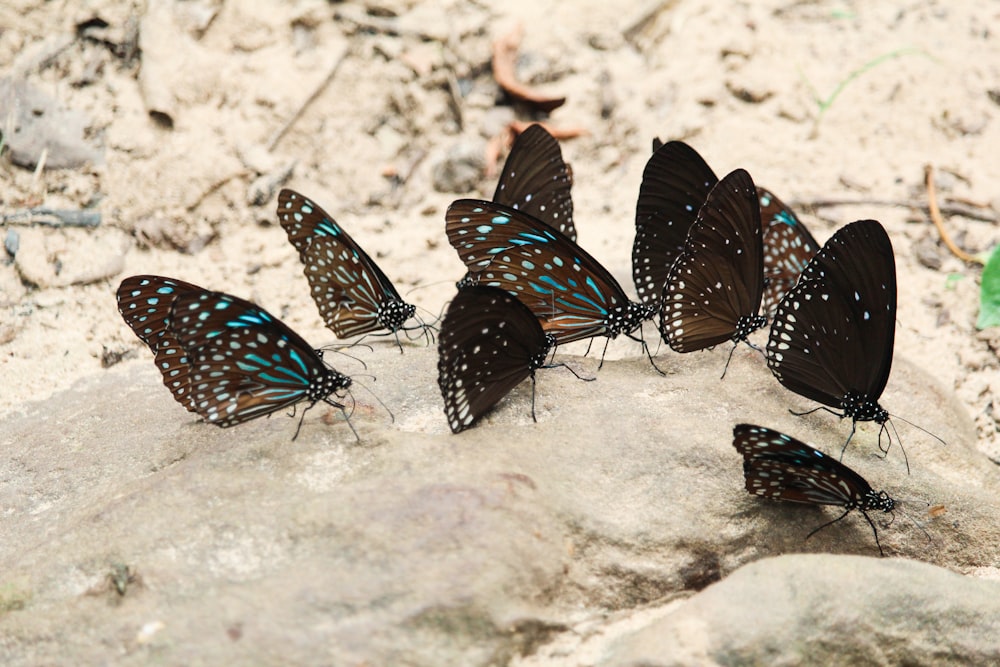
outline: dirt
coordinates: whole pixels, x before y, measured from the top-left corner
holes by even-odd
[[[993,2],[810,2],[716,3],[706,0],[556,3],[374,2],[89,2],[84,5],[17,0],[0,8],[0,59],[6,75],[26,80],[64,106],[89,118],[83,140],[102,148],[103,160],[79,168],[35,171],[0,159],[0,208],[6,216],[31,207],[100,211],[100,225],[81,229],[7,222],[1,233],[19,243],[16,261],[8,254],[0,269],[0,414],[10,414],[112,364],[152,361],[117,314],[114,292],[122,277],[138,273],[164,274],[255,300],[319,346],[334,341],[317,317],[295,253],[275,219],[275,188],[285,184],[315,199],[349,229],[409,298],[435,317],[464,269],[444,238],[444,210],[457,196],[491,196],[495,181],[487,176],[487,145],[511,121],[544,118],[556,128],[583,128],[585,135],[562,142],[573,171],[578,239],[631,290],[630,255],[636,194],[653,136],[692,143],[720,175],[741,166],[792,206],[820,241],[855,218],[878,218],[891,233],[900,278],[896,352],[928,370],[957,396],[978,425],[978,448],[999,462],[1000,333],[975,330],[980,269],[957,259],[944,247],[927,213],[924,166],[933,164],[946,227],[965,250],[981,254],[996,244],[1000,173],[1000,51],[996,44],[1000,12]],[[508,102],[491,77],[491,42],[519,26],[524,30],[516,72],[522,81],[568,101],[544,116]],[[479,169],[473,191],[435,191],[434,169],[461,153]],[[611,355],[633,355],[638,349],[614,343]],[[920,413],[901,416],[919,424]]]

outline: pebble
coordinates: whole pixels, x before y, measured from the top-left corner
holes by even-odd
[[[57,229],[29,228],[21,231],[20,246],[15,261],[16,269],[24,281],[42,288],[87,284],[115,277],[123,271],[125,256],[132,243],[130,238],[122,231],[114,228],[86,229]]]

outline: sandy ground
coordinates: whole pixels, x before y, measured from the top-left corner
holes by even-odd
[[[574,198],[580,242],[611,269],[631,293],[630,260],[636,194],[652,137],[687,140],[722,174],[740,165],[793,206],[821,242],[852,219],[877,218],[888,228],[895,247],[900,284],[896,350],[952,388],[977,424],[980,448],[999,462],[1000,333],[975,331],[980,270],[955,258],[942,246],[925,210],[924,165],[935,165],[946,223],[965,250],[982,253],[996,243],[1000,139],[1000,10],[994,2],[801,2],[717,3],[704,0],[558,3],[546,0],[491,3],[376,1],[366,3],[286,2],[50,2],[15,0],[0,7],[0,60],[4,74],[31,85],[83,119],[85,144],[102,156],[96,164],[37,172],[0,159],[0,210],[5,216],[33,207],[99,210],[101,223],[95,228],[58,228],[9,220],[1,233],[18,252],[0,264],[0,413],[9,415],[113,364],[152,361],[118,316],[113,293],[123,276],[145,272],[165,274],[256,300],[318,345],[334,342],[317,317],[294,252],[276,221],[274,196],[252,203],[259,184],[286,184],[315,199],[350,230],[411,300],[436,315],[463,269],[444,237],[443,211],[458,196],[489,196],[494,186],[484,163],[487,143],[509,120],[534,118],[500,96],[490,73],[491,42],[520,24],[525,28],[518,73],[522,79],[568,99],[548,118],[555,127],[582,127],[587,133],[562,145],[575,174]],[[473,186],[444,193],[434,188],[434,169],[463,155],[476,169]],[[636,355],[638,348],[615,342],[611,356]],[[8,104],[4,129],[13,136]]]

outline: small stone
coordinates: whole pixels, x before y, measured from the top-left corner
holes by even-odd
[[[453,145],[444,156],[435,163],[432,168],[433,187],[439,192],[456,193],[467,193],[475,189],[484,172],[485,164],[485,147],[483,142],[478,140],[463,140]]]
[[[125,255],[131,245],[131,239],[120,230],[111,227],[91,230],[77,229],[51,229],[33,228],[25,229],[21,234],[21,244],[15,261],[15,265],[23,280],[41,288],[88,284],[116,276],[123,271]]]

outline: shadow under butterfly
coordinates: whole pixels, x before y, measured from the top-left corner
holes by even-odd
[[[434,327],[421,321],[416,314],[416,307],[404,301],[389,279],[373,260],[335,220],[311,200],[290,189],[284,189],[279,193],[277,211],[278,219],[297,251],[315,303],[324,322],[338,337],[345,338],[384,330],[394,335],[402,353],[398,332],[420,331],[427,337]],[[410,319],[416,319],[417,325],[405,326]]]
[[[535,422],[535,370],[547,367],[546,360],[555,343],[554,337],[544,332],[533,313],[515,297],[501,289],[479,285],[462,287],[450,303],[442,322],[439,339],[438,383],[444,400],[445,412],[451,431],[458,433],[472,426],[515,387],[529,377],[532,382],[532,418]]]
[[[530,215],[504,205],[483,200],[461,199],[452,203],[446,214],[446,230],[449,241],[471,273],[476,274],[477,284],[500,288],[515,296],[531,310],[545,331],[560,344],[601,336],[611,339],[624,335],[642,344],[652,364],[651,353],[642,338],[633,336],[644,320],[654,317],[655,309],[629,300],[617,281],[599,262],[562,233]]]
[[[892,244],[883,226],[875,220],[860,220],[842,227],[827,242],[808,265],[796,285],[782,298],[773,321],[766,350],[767,363],[773,374],[783,386],[824,406],[801,414],[806,414],[822,409],[852,421],[851,431],[842,448],[841,456],[855,433],[858,421],[872,421],[880,425],[879,438],[882,452],[881,437],[891,416],[878,402],[889,378],[893,356],[897,298],[896,273]]]
[[[719,180],[703,158],[688,144],[678,141],[663,143],[654,138],[653,153],[644,170],[636,208],[636,235],[633,248],[633,278],[640,300],[645,304],[658,303],[673,261],[683,250],[688,232],[709,193]],[[770,191],[757,186],[764,259],[764,292],[762,298],[763,314],[771,316],[784,293],[794,285],[799,275],[820,247],[795,214]]]
[[[867,512],[874,511],[893,512],[897,503],[883,491],[876,492],[860,475],[835,459],[794,438],[768,428],[747,424],[739,424],[734,429],[733,446],[743,455],[745,483],[748,492],[773,499],[808,504],[837,506],[845,510],[840,516],[815,528],[806,536],[807,540],[821,530],[843,519],[853,510],[860,511],[872,529],[880,555],[884,556],[875,524]]]
[[[734,342],[733,352],[740,341],[746,342],[750,333],[767,325],[767,318],[758,314],[764,288],[762,236],[757,193],[750,175],[741,168],[728,175],[713,187],[688,230],[683,246],[671,265],[659,302],[661,335],[673,350],[683,353],[704,349],[726,341]]]
[[[210,291],[180,280],[150,275],[141,275],[124,279],[117,292],[119,311],[132,330],[153,352],[164,382],[178,402],[207,421],[221,427],[228,427],[308,401],[307,410],[321,401],[340,409],[356,438],[357,433],[341,400],[348,392],[353,380],[328,366],[321,355],[282,322],[251,302],[224,293]],[[292,440],[297,437],[302,424],[301,418]]]
[[[558,141],[541,125],[533,124],[518,135],[513,143],[501,173],[492,201],[523,212],[556,229],[572,241],[576,242],[576,232],[573,222],[573,204],[571,194],[573,181],[571,168],[563,159]],[[468,273],[458,283],[458,288],[475,283],[476,279],[473,273]]]

